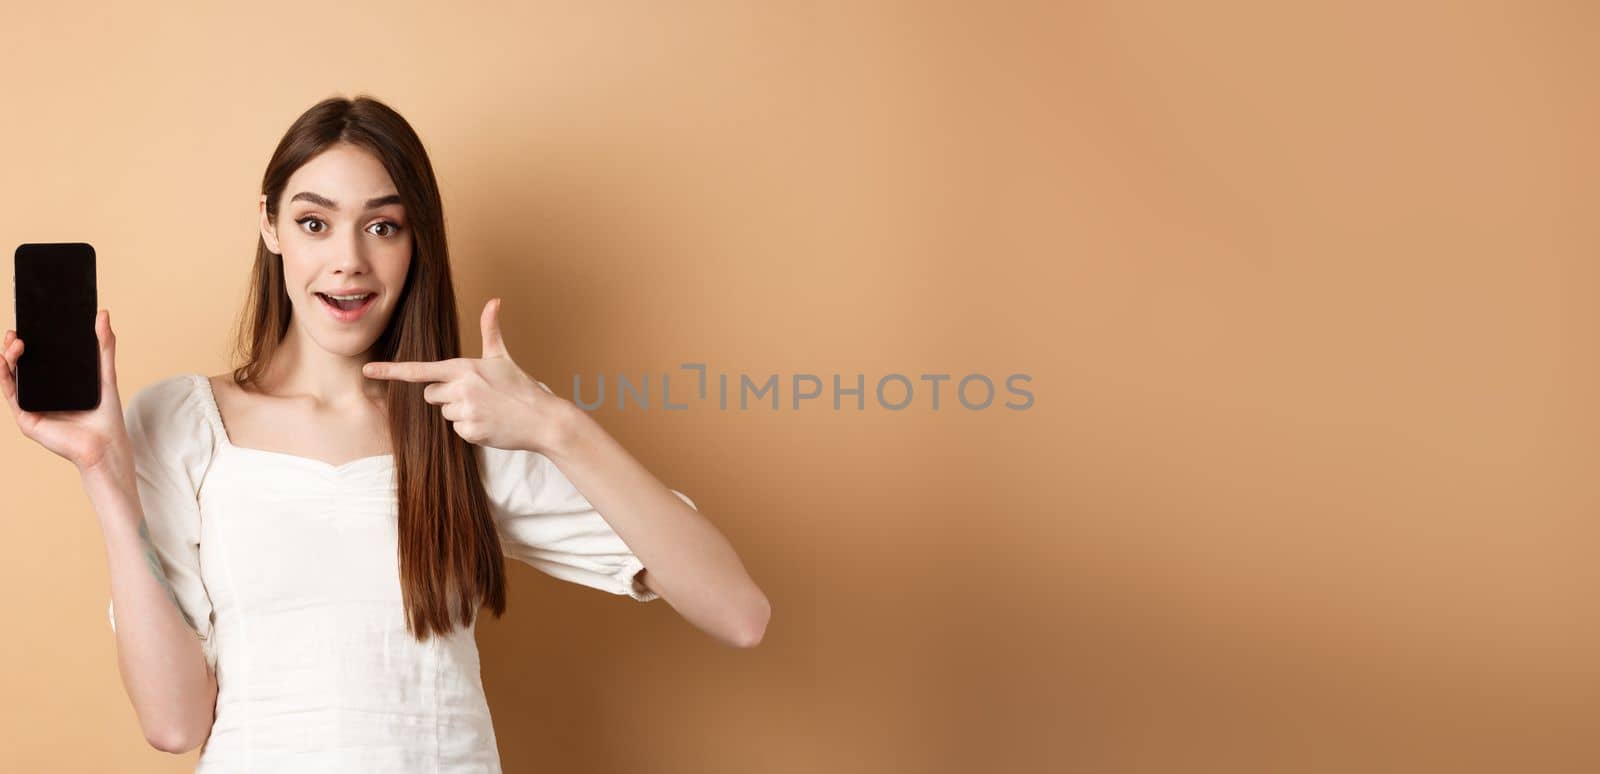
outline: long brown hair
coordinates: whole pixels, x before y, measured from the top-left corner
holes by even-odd
[[[387,407],[396,468],[398,499],[398,567],[408,626],[418,641],[472,622],[479,608],[486,606],[498,617],[505,611],[504,561],[473,446],[451,430],[438,407],[422,399],[423,384],[387,379]],[[331,145],[343,142],[364,148],[380,159],[398,189],[414,240],[410,266],[393,315],[374,345],[374,359],[385,361],[437,361],[461,356],[460,336],[446,241],[441,198],[428,155],[411,125],[392,108],[364,94],[351,99],[333,96],[312,106],[288,128],[268,163],[261,185],[269,220],[276,225],[280,200],[292,172]],[[235,384],[256,387],[289,330],[292,308],[285,286],[281,255],[269,251],[264,239],[259,237],[249,297],[238,325],[235,357],[244,363],[232,371]]]

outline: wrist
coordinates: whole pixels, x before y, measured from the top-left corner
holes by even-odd
[[[543,448],[534,449],[555,461],[560,458],[569,458],[578,453],[589,444],[590,437],[602,429],[590,414],[569,401],[562,401],[561,408],[553,414],[542,444]]]
[[[120,495],[137,495],[136,473],[132,459],[126,449],[110,448],[103,453],[98,460],[78,468],[82,485],[91,498],[97,501],[102,498]]]
[[[131,437],[122,423],[118,422],[115,426],[97,434],[89,452],[81,462],[74,460],[80,472],[87,475],[91,471],[111,471],[125,466],[131,469],[134,456],[134,451]]]
[[[86,478],[126,478],[133,468],[133,456],[131,446],[127,441],[113,441],[105,444],[83,462],[75,464],[81,476]]]

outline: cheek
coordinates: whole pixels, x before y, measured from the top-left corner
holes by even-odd
[[[380,269],[383,283],[390,287],[397,288],[402,285],[410,269],[412,248],[408,240],[406,244],[398,246],[385,262]]]
[[[293,290],[307,287],[310,283],[313,271],[298,255],[297,251],[291,246],[284,246],[282,257],[283,280],[286,287],[291,291],[289,295],[293,298],[299,295]]]

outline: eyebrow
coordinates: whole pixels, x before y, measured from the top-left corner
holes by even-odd
[[[313,192],[306,191],[295,194],[290,200],[291,203],[295,201],[302,200],[337,211],[339,208],[338,204],[327,198]],[[366,209],[369,210],[390,204],[402,204],[401,198],[397,193],[371,199],[366,202]]]

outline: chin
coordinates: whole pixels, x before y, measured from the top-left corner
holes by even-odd
[[[327,343],[318,342],[322,348],[329,353],[348,358],[357,358],[370,351],[375,341],[375,339],[354,343],[347,342]]]

